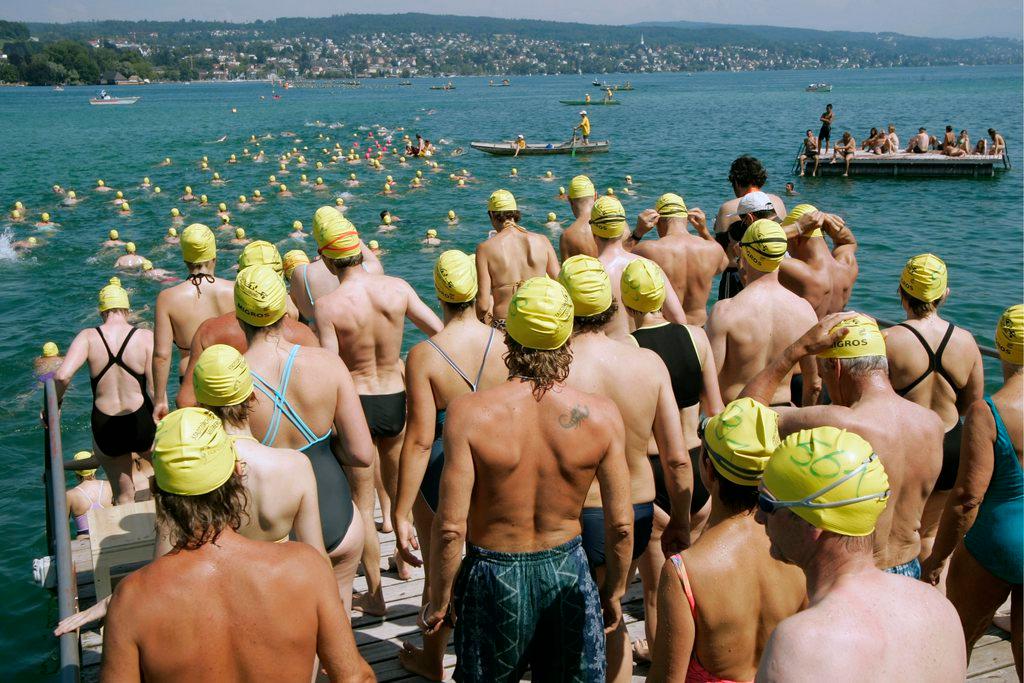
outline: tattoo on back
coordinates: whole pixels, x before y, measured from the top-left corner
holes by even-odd
[[[583,421],[589,417],[589,409],[585,406],[581,405],[577,405],[567,414],[563,413],[558,417],[559,425],[564,429],[576,429]]]

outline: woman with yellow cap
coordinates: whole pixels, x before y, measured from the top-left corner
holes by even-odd
[[[87,537],[89,533],[88,514],[89,510],[98,510],[113,505],[110,483],[105,480],[97,479],[95,475],[97,470],[94,466],[92,469],[74,469],[78,484],[66,492],[66,500],[69,513],[75,524],[77,538]],[[88,451],[80,451],[74,455],[74,461],[93,460],[93,454]]]
[[[780,443],[777,412],[746,397],[732,402],[721,412],[703,421],[701,445],[693,462],[696,475],[710,493],[711,514],[698,540],[686,550],[670,557],[664,565],[658,591],[658,636],[654,645],[650,681],[753,681],[766,639],[777,623],[801,610],[806,605],[806,584],[800,569],[770,556],[770,541],[754,518],[758,503],[758,485],[769,459]]]
[[[153,351],[153,332],[133,326],[129,321],[130,306],[128,294],[120,285],[110,284],[100,290],[98,300],[101,325],[85,329],[78,334],[70,346],[65,361],[54,375],[59,405],[75,373],[88,362],[93,395],[91,426],[96,459],[105,471],[117,505],[135,501],[135,487],[132,477],[132,454],[149,454],[154,435],[153,406],[148,388]]]
[[[968,658],[978,638],[987,630],[995,612],[1009,597],[1011,602],[1010,628],[1017,671],[1021,672],[1022,608],[1022,584],[1024,580],[1024,471],[1022,467],[1024,442],[1024,305],[1019,304],[1006,309],[1000,319],[994,336],[1002,365],[1003,386],[990,397],[973,402],[966,415],[960,465],[955,484],[944,509],[931,555],[922,564],[922,579],[934,584],[938,582],[947,559],[952,555],[946,583],[946,595],[956,608],[963,626]]]
[[[922,558],[928,556],[942,509],[956,479],[961,450],[962,419],[970,405],[984,397],[984,371],[980,352],[972,334],[941,318],[938,310],[948,296],[946,264],[934,254],[921,254],[908,260],[901,275],[898,290],[908,320],[888,330],[885,343],[891,383],[898,394],[938,414],[945,428],[942,468],[921,520]]]
[[[406,360],[406,376],[408,415],[400,462],[398,488],[391,516],[398,549],[406,561],[416,566],[427,560],[434,514],[438,507],[440,482],[444,461],[442,435],[447,405],[457,397],[501,384],[508,376],[502,358],[506,346],[495,329],[480,322],[475,316],[474,303],[477,292],[477,278],[474,258],[460,251],[450,250],[439,255],[434,268],[434,282],[445,325],[441,331],[411,349]],[[435,678],[443,677],[443,656],[451,631],[443,629],[438,633],[425,635],[422,650],[409,642],[404,643],[398,659],[411,671],[428,672]],[[424,552],[422,562],[413,551],[418,548]],[[415,522],[416,534],[409,523],[410,514]]]

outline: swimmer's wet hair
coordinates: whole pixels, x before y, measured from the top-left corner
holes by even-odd
[[[283,316],[272,324],[265,326],[254,326],[240,319],[236,314],[236,319],[246,338],[248,346],[251,346],[255,338],[258,334],[281,329],[283,322],[287,316]]]
[[[853,358],[826,358],[818,359],[822,362],[827,364],[835,362],[839,364],[845,374],[856,375],[863,375],[875,372],[882,372],[888,374],[889,368],[887,357],[883,355],[879,356],[865,356]]]
[[[574,321],[573,334],[579,334],[600,331],[614,316],[618,310],[618,303],[613,299],[609,307],[603,312],[590,316],[574,316]]]
[[[474,297],[473,299],[462,302],[449,302],[439,299],[440,302],[443,309],[456,313],[464,311],[475,304],[476,298]]]
[[[747,155],[735,159],[731,166],[728,178],[731,183],[738,187],[749,187],[751,186],[762,187],[767,183],[768,176],[764,167],[760,161],[754,157]]]
[[[714,481],[718,483],[718,499],[728,511],[735,513],[751,511],[757,507],[759,491],[757,486],[746,486],[737,484],[721,476],[714,467],[707,452],[706,447],[702,444],[700,448],[700,459],[710,473]],[[693,474],[695,479],[702,474],[695,470]]]
[[[931,302],[925,302],[918,299],[909,294],[900,285],[899,290],[902,300],[906,302],[909,307],[914,314],[922,317],[935,312],[946,299],[945,295],[939,299]]]
[[[154,476],[150,480],[158,522],[169,534],[169,539],[174,549],[191,550],[216,541],[225,528],[237,530],[248,517],[245,511],[249,499],[240,474],[233,470],[231,476],[223,485],[206,494],[191,496],[170,494],[160,489]]]
[[[245,426],[254,409],[255,401],[255,391],[248,399],[239,404],[224,406],[211,406],[203,404],[198,404],[203,408],[211,412],[219,418],[226,425],[238,428]]]
[[[325,259],[330,260],[336,269],[341,270],[362,265],[364,261],[363,255],[361,252],[353,256],[337,259],[328,259],[324,257]]]
[[[505,336],[508,351],[502,356],[509,371],[509,378],[516,376],[528,379],[533,387],[532,391],[535,399],[539,401],[547,390],[551,389],[556,383],[564,382],[568,377],[572,360],[571,346],[567,343],[554,350],[541,350],[524,347],[514,340],[506,331]]]
[[[513,211],[501,211],[497,212],[489,211],[488,214],[500,223],[504,223],[510,220],[518,224],[521,219],[521,213],[518,209]]]

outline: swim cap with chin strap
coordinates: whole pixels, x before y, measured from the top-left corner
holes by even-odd
[[[664,274],[660,267],[653,261],[643,258],[639,258],[630,262],[623,271],[620,283],[621,299],[624,305],[631,309],[645,313],[651,313],[662,308],[666,295]]]
[[[100,290],[98,297],[98,308],[100,313],[116,309],[130,309],[130,303],[128,293],[118,284],[109,284]]]
[[[79,451],[73,456],[73,460],[78,461],[90,459],[94,455],[89,451]],[[82,478],[85,478],[96,475],[97,469],[85,469],[83,470],[76,470],[75,473]]]
[[[458,250],[447,250],[438,257],[433,272],[434,283],[438,298],[446,303],[464,303],[475,299],[478,291],[477,271],[474,258]]]
[[[819,211],[815,206],[808,204],[801,204],[794,207],[781,222],[781,226],[787,226],[796,223],[802,216]],[[821,228],[816,228],[806,236],[813,237],[824,237]]]
[[[682,197],[677,194],[671,193],[665,193],[659,197],[655,204],[655,209],[660,217],[686,217],[688,214],[688,209]]]
[[[625,232],[626,224],[626,217],[624,209],[617,198],[605,195],[598,199],[595,203],[589,221],[592,231],[595,236],[607,239],[613,239],[619,237]]]
[[[490,196],[488,202],[488,212],[496,212],[517,211],[517,204],[515,198],[512,193],[507,190],[500,189],[493,192]]]
[[[787,239],[783,230],[779,224],[769,219],[759,219],[751,224],[746,230],[740,242],[741,253],[749,265],[758,271],[769,273],[778,269],[787,250]]]
[[[847,328],[849,331],[846,336],[838,340],[828,349],[818,354],[818,358],[855,358],[871,356],[886,356],[885,342],[876,322],[866,316],[858,315],[852,318],[839,322],[829,330],[830,334],[842,328]]]
[[[287,252],[283,255],[282,262],[285,277],[290,278],[294,270],[300,265],[309,263],[309,257],[301,250],[295,249]]]
[[[360,253],[360,241],[358,233],[354,225],[337,210],[329,206],[322,206],[315,212],[313,220],[313,235],[318,245],[318,253],[329,259],[343,259],[355,256]]]
[[[200,263],[216,259],[216,239],[211,229],[203,224],[194,223],[185,228],[180,239],[183,260],[188,263]]]
[[[1000,357],[1003,362],[1015,365],[1024,365],[1024,304],[1017,304],[1005,310],[998,323],[995,335],[995,341]]]
[[[235,281],[234,290],[235,312],[238,319],[256,327],[264,327],[274,324],[283,317],[286,311],[287,290],[281,277],[272,267],[265,265],[254,265],[240,271]]]
[[[253,379],[248,365],[244,357],[233,347],[222,344],[215,344],[205,349],[200,356],[194,369],[193,380],[196,402],[208,406],[227,406],[241,404],[249,398],[253,391]]]
[[[818,529],[853,537],[869,536],[875,529],[877,519],[885,509],[890,493],[889,481],[882,463],[869,443],[855,433],[829,426],[823,426],[794,433],[786,437],[772,455],[762,476],[761,495],[776,508],[787,508]]]
[[[152,454],[153,469],[157,485],[161,491],[174,495],[193,496],[206,494],[222,486],[230,477],[234,469],[237,455],[231,441],[226,434],[220,419],[211,412],[202,408],[190,407],[177,410],[169,414],[157,425]]]
[[[911,258],[907,262],[901,274],[900,285],[903,291],[908,295],[924,303],[929,303],[939,300],[946,294],[948,278],[946,264],[938,257],[928,252]]]
[[[516,291],[509,305],[506,321],[506,329],[509,336],[523,347],[538,350],[554,350],[563,346],[572,333],[574,308],[569,294],[561,284],[545,276],[531,278],[524,282]]]
[[[586,255],[576,255],[564,261],[558,276],[558,280],[568,292],[574,307],[574,316],[587,317],[599,314],[607,310],[612,304],[612,292],[610,279],[602,263],[596,258]]]
[[[240,254],[238,262],[240,271],[254,265],[263,265],[270,266],[279,275],[283,275],[283,264],[281,256],[276,246],[264,240],[257,240],[247,245]]]
[[[740,398],[729,403],[723,412],[706,420],[702,426],[704,448],[716,472],[730,482],[743,486],[757,486],[771,455],[781,443],[778,428],[779,416],[777,412],[750,398]]]

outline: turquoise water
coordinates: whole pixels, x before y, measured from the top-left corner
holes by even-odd
[[[31,585],[31,559],[46,554],[38,393],[32,393],[31,362],[43,341],[55,340],[64,351],[79,328],[96,324],[95,293],[111,275],[115,254],[97,254],[108,230],[115,227],[158,267],[181,272],[180,252],[162,245],[171,207],[178,206],[189,222],[217,223],[214,211],[178,201],[184,185],[232,207],[233,221],[254,238],[285,241],[293,219],[309,227],[314,209],[344,191],[350,216],[366,239],[380,239],[387,271],[407,278],[427,301],[434,303],[430,269],[437,250],[424,251],[419,242],[427,228],[437,228],[446,248],[472,249],[487,234],[486,199],[491,190],[504,185],[518,196],[526,225],[539,231],[551,210],[567,225],[568,205],[553,198],[575,173],[589,173],[599,188],[622,188],[625,174],[633,175],[637,196],[620,195],[630,214],[652,205],[661,192],[676,191],[711,215],[731,193],[726,177],[731,160],[746,152],[761,158],[770,172],[768,189],[781,194],[785,181],[794,180],[802,200],[843,215],[859,239],[861,272],[852,304],[882,318],[901,318],[895,287],[907,257],[930,249],[947,260],[952,294],[944,313],[991,345],[994,324],[1003,307],[1022,300],[1022,181],[1019,169],[986,180],[803,179],[792,177],[793,158],[804,130],[814,127],[826,101],[836,104],[836,131],[850,129],[860,141],[869,127],[895,123],[903,141],[921,124],[937,134],[948,123],[978,139],[990,125],[1004,133],[1014,164],[1022,165],[1022,77],[1019,65],[1006,67],[630,76],[638,90],[620,94],[623,106],[590,108],[595,138],[612,140],[612,152],[594,157],[496,158],[469,149],[470,140],[508,139],[521,131],[530,141],[567,139],[578,109],[556,102],[598,93],[586,76],[516,78],[511,88],[487,88],[487,79],[457,79],[455,92],[431,92],[423,80],[408,88],[374,81],[359,89],[291,89],[275,102],[268,84],[166,85],[119,91],[143,98],[131,107],[91,107],[95,88],[0,89],[0,206],[0,281],[6,332],[0,339],[0,420],[7,443],[5,492],[0,497],[0,598],[7,627],[0,631],[0,671],[5,679],[39,679],[56,671],[54,640],[48,634],[57,612],[48,592]],[[320,133],[347,144],[359,126],[379,123],[467,149],[458,160],[440,156],[443,173],[424,172],[428,189],[413,192],[406,189],[420,163],[401,168],[393,158],[379,174],[364,165],[315,170]],[[277,164],[225,163],[232,151],[240,156],[250,134],[275,136],[262,144],[269,156],[308,144],[310,166],[282,177],[296,197],[278,201],[266,180]],[[65,452],[90,448],[88,380],[80,373],[64,405]],[[33,221],[45,210],[62,226],[52,235],[32,228],[30,221],[11,227],[4,218],[15,200],[24,202]],[[121,275],[148,320],[159,285]],[[98,177],[124,192],[134,211],[130,217],[118,216],[107,195],[91,191]],[[8,242],[35,234],[48,243],[30,256],[14,257]],[[403,217],[399,230],[384,236],[373,235],[383,207]],[[75,190],[84,201],[74,208],[61,207],[49,188],[54,182]],[[233,209],[234,199],[259,187],[268,202],[243,213]],[[317,195],[297,182],[300,173],[323,176],[332,193]],[[229,183],[215,188],[197,165],[203,154]],[[479,181],[457,190],[447,173],[464,167]],[[398,182],[399,194],[388,199],[378,194],[388,173]],[[803,93],[805,83],[832,81],[832,94]],[[147,174],[164,192],[154,196],[137,188]],[[222,232],[222,273],[235,260]],[[352,170],[364,184],[354,190],[342,184]],[[454,208],[463,220],[453,229],[443,219]],[[346,124],[336,130],[305,125],[317,121]],[[316,249],[311,239],[305,244],[282,243],[282,248]],[[283,130],[296,132],[303,142],[278,136]],[[549,184],[538,179],[549,169],[557,178]],[[175,161],[169,168],[156,167],[166,155]],[[224,144],[207,144],[227,134]],[[507,178],[513,165],[520,178]]]

